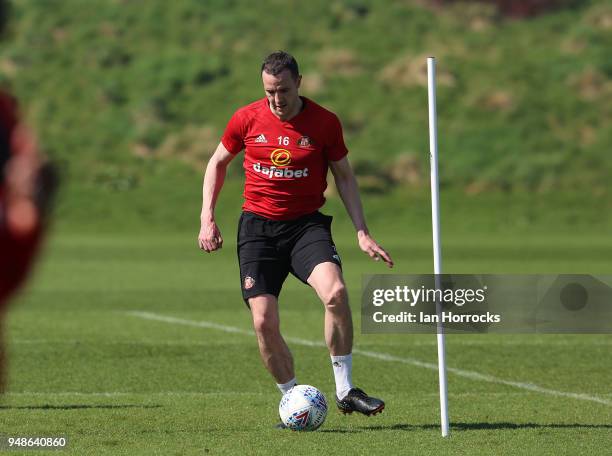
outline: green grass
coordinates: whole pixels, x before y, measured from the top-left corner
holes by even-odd
[[[34,280],[9,315],[10,387],[0,406],[1,434],[67,435],[71,454],[280,454],[323,454],[603,454],[612,440],[612,406],[535,392],[449,373],[449,396],[453,436],[440,438],[436,371],[355,354],[354,380],[367,391],[381,396],[389,403],[384,413],[375,417],[343,416],[331,409],[325,424],[318,432],[306,434],[274,431],[279,396],[273,381],[260,363],[254,336],[142,318],[128,312],[139,311],[196,322],[210,322],[250,330],[250,319],[239,293],[233,234],[227,234],[224,250],[209,256],[196,250],[193,233],[151,234],[70,234],[60,232],[53,236]],[[582,393],[611,401],[609,354],[612,338],[604,335],[464,335],[447,337],[448,366],[563,392]],[[612,241],[594,231],[578,236],[560,230],[526,236],[471,233],[467,231],[445,235],[445,269],[449,272],[554,272],[612,273],[609,261]],[[357,349],[436,363],[435,336],[359,335],[359,288],[361,273],[383,272],[382,265],[369,261],[357,248],[343,220],[338,219],[336,239],[343,256],[357,330]],[[321,342],[323,312],[312,291],[290,277],[281,296],[282,327],[286,336]],[[390,228],[379,227],[378,236],[395,256],[399,273],[431,271],[429,234],[413,227],[408,237],[390,223]],[[296,360],[297,380],[320,387],[329,399],[333,398],[333,378],[326,348],[289,343]]]
[[[217,207],[226,248],[210,256],[196,250],[202,170],[232,111],[262,94],[256,71],[264,54],[283,47],[297,55],[306,81],[321,78],[321,87],[304,92],[340,114],[352,161],[367,173],[386,175],[399,155],[414,154],[421,181],[414,189],[378,182],[365,201],[371,233],[394,255],[397,274],[432,272],[427,155],[426,97],[423,85],[383,82],[381,73],[402,58],[411,63],[431,52],[439,58],[441,76],[450,72],[452,83],[439,85],[443,270],[449,273],[612,273],[612,203],[610,199],[610,108],[610,38],[604,24],[611,13],[609,1],[583,1],[580,7],[524,21],[503,20],[480,6],[437,11],[412,2],[268,2],[256,9],[247,1],[132,2],[96,1],[39,2],[16,0],[12,40],[1,50],[0,65],[49,155],[60,162],[65,175],[47,251],[29,287],[14,304],[7,321],[10,361],[9,391],[0,402],[0,434],[67,435],[71,454],[369,454],[603,454],[612,442],[612,406],[449,374],[452,437],[440,438],[436,372],[404,362],[391,362],[363,355],[367,351],[435,363],[434,336],[356,334],[355,381],[389,403],[383,415],[369,418],[331,413],[320,432],[305,434],[274,431],[279,393],[259,360],[255,336],[139,318],[132,310],[196,322],[211,322],[249,330],[251,321],[239,293],[234,237],[241,195],[240,160],[235,160]],[[448,366],[560,392],[581,393],[611,401],[610,336],[510,335],[452,336],[447,337]],[[312,291],[290,278],[281,295],[282,326],[287,336],[321,342],[323,312]],[[361,274],[388,271],[358,252],[352,229],[337,197],[330,199],[324,211],[334,215],[334,233],[343,261],[358,330]],[[314,384],[333,398],[332,373],[326,349],[291,343],[299,381]],[[480,19],[489,25],[478,31],[469,25]],[[349,65],[334,64],[348,54]],[[270,27],[270,10],[278,20]]]
[[[441,9],[423,6],[429,2],[360,0],[332,2],[313,0],[308,3],[267,0],[254,9],[248,0],[227,2],[187,0],[179,2],[149,0],[145,8],[139,2],[66,0],[62,2],[16,0],[11,35],[0,52],[0,73],[20,100],[46,151],[63,164],[71,178],[82,186],[100,186],[126,192],[148,184],[153,170],[172,166],[177,160],[199,168],[215,147],[231,114],[240,106],[263,96],[258,70],[263,56],[282,47],[297,56],[304,74],[304,93],[341,115],[352,159],[387,173],[401,155],[412,154],[423,186],[427,185],[427,92],[419,76],[428,54],[438,57],[440,80],[438,98],[442,183],[458,188],[487,191],[491,188],[551,192],[578,188],[597,194],[609,193],[611,120],[609,105],[612,71],[609,57],[610,35],[605,25],[612,14],[609,0],[574,1],[577,6],[527,20],[506,20],[484,5],[462,5]],[[177,175],[166,185],[167,190],[180,180]],[[271,11],[279,20],[269,27]]]

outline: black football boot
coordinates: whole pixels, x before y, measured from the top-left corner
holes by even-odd
[[[380,399],[368,396],[364,391],[358,388],[352,388],[345,397],[341,400],[336,397],[336,403],[339,410],[345,414],[355,412],[361,413],[367,416],[374,415],[382,411],[386,404]]]

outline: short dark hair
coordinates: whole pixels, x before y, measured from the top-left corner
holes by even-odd
[[[297,80],[299,73],[298,63],[293,56],[283,51],[277,51],[267,56],[262,63],[261,70],[271,75],[276,76],[285,70],[289,70],[293,78]]]

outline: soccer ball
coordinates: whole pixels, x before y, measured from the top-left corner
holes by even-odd
[[[289,429],[297,431],[313,431],[319,428],[325,420],[327,413],[327,402],[323,393],[313,386],[307,385],[296,385],[283,395],[279,405],[279,414],[282,421]]]

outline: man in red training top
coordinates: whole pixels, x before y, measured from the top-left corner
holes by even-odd
[[[26,279],[38,251],[44,228],[45,211],[49,204],[56,186],[56,176],[50,165],[43,163],[39,156],[33,135],[26,129],[19,119],[16,99],[0,89],[0,391],[3,390],[5,374],[3,332],[3,323],[9,299]],[[8,18],[9,3],[4,0],[0,0],[0,32],[1,34]]]
[[[337,188],[356,230],[359,247],[373,259],[381,259],[391,268],[393,263],[388,253],[373,240],[367,228],[355,178],[347,158],[348,151],[344,143],[341,125],[336,115],[298,93],[301,80],[297,63],[291,55],[279,51],[268,56],[262,64],[262,79],[266,97],[237,110],[230,120],[221,141],[207,166],[204,178],[199,247],[208,253],[221,248],[223,241],[214,216],[214,208],[225,177],[227,165],[240,151],[245,150],[244,167],[246,177],[243,210],[238,229],[238,254],[243,298],[250,309],[262,359],[283,394],[296,384],[292,356],[279,330],[278,296],[289,272],[313,288],[325,306],[325,338],[330,354],[336,385],[336,404],[343,413],[359,412],[369,416],[382,411],[385,405],[382,400],[369,396],[352,383],[352,353],[353,333],[352,318],[341,267],[341,261],[331,236],[331,217],[317,211],[325,202],[326,175],[329,167],[333,174]]]
[[[41,227],[40,212],[36,204],[37,178],[40,167],[40,163],[34,142],[31,136],[19,123],[14,99],[0,90],[0,291],[0,308],[5,307],[9,297],[18,287],[24,279],[39,242]]]

